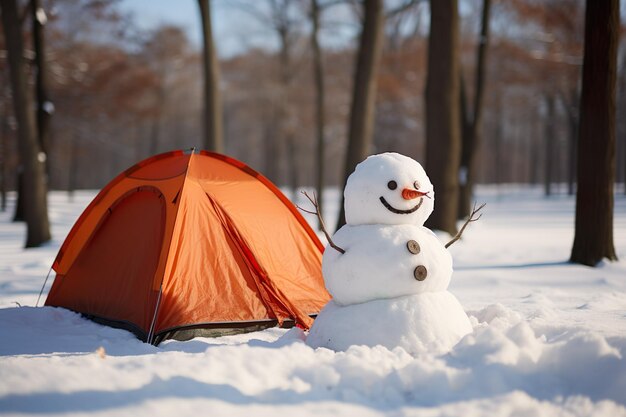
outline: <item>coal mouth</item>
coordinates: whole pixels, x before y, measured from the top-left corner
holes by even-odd
[[[415,206],[409,209],[405,210],[398,209],[390,205],[382,195],[380,198],[381,203],[390,211],[397,214],[410,214],[414,212],[419,209],[423,202],[423,197],[421,197],[419,203]]]

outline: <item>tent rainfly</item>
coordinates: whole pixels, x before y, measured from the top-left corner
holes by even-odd
[[[155,345],[168,338],[184,340],[197,336],[215,336],[256,330],[277,325],[287,327],[295,325],[308,328],[315,316],[330,298],[324,286],[321,271],[322,244],[296,208],[270,181],[241,162],[225,156],[204,151],[196,152],[173,151],[146,159],[122,173],[105,186],[81,215],[65,240],[53,264],[56,275],[45,305],[68,308],[98,322],[132,331],[142,340]]]

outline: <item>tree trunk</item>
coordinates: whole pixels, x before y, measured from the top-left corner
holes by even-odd
[[[578,186],[576,204],[575,236],[570,259],[571,262],[594,266],[604,258],[611,260],[617,260],[613,242],[613,190],[615,170],[615,103],[616,69],[619,22],[619,0],[598,1],[587,0],[585,19],[585,46],[584,50],[581,97],[577,179]]]
[[[287,182],[291,190],[295,202],[296,192],[299,185],[298,173],[297,148],[295,130],[295,118],[291,101],[291,87],[293,74],[289,28],[286,24],[278,27],[277,30],[280,41],[280,81],[282,89],[279,105],[279,122],[281,137],[283,138],[286,152],[287,176]],[[280,20],[284,22],[288,22],[285,18]]]
[[[297,197],[297,191],[299,187],[299,176],[298,161],[297,140],[294,132],[290,129],[287,133],[285,140],[287,155],[287,160],[288,178],[287,183],[289,184],[291,191],[291,197],[294,202]]]
[[[568,184],[567,188],[568,192],[568,195],[573,196],[575,192],[575,184],[576,162],[577,157],[576,153],[577,143],[577,133],[578,127],[577,118],[574,117],[568,120],[569,137],[568,140]]]
[[[265,166],[264,173],[272,182],[277,183],[280,179],[279,171],[278,167],[280,158],[279,159],[280,149],[279,144],[277,139],[276,128],[277,119],[276,114],[277,112],[273,102],[269,102],[261,101],[260,104],[264,116],[265,124],[263,131],[264,155],[264,160]]]
[[[532,119],[532,126],[530,140],[530,156],[529,160],[530,164],[529,168],[530,170],[530,183],[533,185],[538,185],[540,176],[540,165],[539,160],[541,153],[540,149],[541,147],[539,138],[540,134],[538,133],[540,126],[540,117],[537,112],[534,112]]]
[[[36,119],[36,129],[37,139],[42,154],[44,170],[44,180],[47,184],[47,179],[49,168],[47,159],[49,144],[49,122],[54,108],[47,95],[47,68],[45,58],[45,48],[43,30],[47,18],[42,8],[40,7],[39,0],[31,0],[30,6],[33,28],[33,45],[35,52],[35,88],[37,104]],[[24,221],[26,217],[24,210],[25,205],[23,199],[24,192],[23,188],[24,184],[22,176],[24,168],[20,165],[17,176],[17,199],[13,221]]]
[[[34,117],[29,105],[26,74],[22,59],[24,51],[19,23],[16,0],[0,0],[4,33],[7,50],[7,57],[11,81],[14,110],[17,123],[17,133],[21,163],[23,167],[23,197],[24,217],[27,224],[26,248],[38,246],[51,239],[47,208],[47,194],[44,167],[37,138]]]
[[[363,25],[355,70],[350,117],[348,143],[342,182],[343,189],[346,185],[347,179],[354,170],[357,164],[363,160],[369,154],[372,141],[375,115],[375,106],[377,87],[377,73],[383,44],[384,14],[382,0],[365,0],[364,6],[365,10]],[[339,216],[337,224],[337,229],[345,224],[345,210],[342,197]]]
[[[483,0],[483,5],[479,43],[476,59],[476,69],[474,91],[473,116],[470,118],[463,80],[461,74],[461,96],[462,128],[461,157],[459,177],[459,193],[458,216],[459,220],[465,218],[470,214],[472,198],[476,172],[475,163],[477,150],[481,139],[481,127],[486,65],[487,50],[489,38],[489,29],[491,0]]]
[[[7,167],[8,135],[9,131],[8,118],[6,114],[3,114],[0,120],[0,211],[6,211],[7,199]]]
[[[426,170],[434,186],[437,203],[437,208],[427,221],[427,227],[445,231],[453,235],[457,234],[456,222],[458,210],[458,178],[460,155],[459,75],[459,66],[458,49],[459,39],[458,4],[457,0],[431,0],[431,22],[428,52],[428,71],[426,89]]]
[[[74,193],[77,187],[78,169],[79,154],[78,150],[79,146],[78,133],[74,130],[73,130],[70,137],[71,138],[70,149],[67,167],[68,177],[68,183],[67,187],[68,195],[68,201],[73,203],[74,199]]]
[[[12,222],[22,222],[26,220],[24,206],[25,208],[24,200],[26,192],[24,191],[23,180],[23,174],[24,168],[21,162],[21,156],[18,165],[16,175],[16,203],[13,217]]]
[[[621,169],[618,169],[618,176],[621,176],[623,188],[623,192],[626,196],[626,120],[622,117],[617,120],[617,134],[616,141],[621,144],[621,152],[618,154],[622,162]],[[623,114],[626,110],[626,54],[622,54],[622,59],[620,67],[621,71],[618,78],[618,87],[617,91],[619,92],[617,108],[618,114]]]
[[[555,136],[555,115],[554,106],[555,108],[554,98],[551,94],[545,97],[546,109],[546,117],[544,126],[545,130],[544,137],[545,150],[544,171],[544,192],[545,196],[550,196],[552,193],[551,189],[553,169],[555,152],[554,151],[554,147],[556,139]]]
[[[317,170],[316,181],[316,185],[318,204],[320,208],[320,213],[323,208],[324,174],[325,167],[324,160],[325,146],[324,142],[325,116],[324,112],[325,104],[324,76],[321,49],[318,41],[319,21],[319,7],[318,0],[311,0],[311,10],[312,28],[311,39],[313,54],[313,72],[315,83],[315,115],[317,147],[316,148],[316,166]],[[321,222],[318,218],[318,229],[322,230]]]
[[[203,51],[204,83],[204,147],[208,150],[221,153],[224,152],[222,118],[222,111],[219,87],[219,66],[214,45],[212,33],[210,0],[198,0],[201,16],[204,46]]]
[[[624,133],[622,136],[622,143],[623,145],[622,152],[624,159],[624,165],[622,168],[622,175],[624,182],[624,195],[626,195],[626,129],[624,129]]]
[[[502,167],[502,153],[503,133],[504,117],[504,113],[500,105],[498,105],[496,109],[496,119],[494,139],[494,172],[495,184],[498,185],[503,182],[501,165]],[[499,98],[498,103],[499,104],[502,102]]]
[[[576,164],[577,156],[576,151],[577,147],[578,121],[577,108],[574,108],[573,104],[577,101],[578,97],[576,90],[572,90],[572,99],[571,103],[564,103],[567,110],[568,124],[568,195],[574,195],[575,191],[575,186]]]
[[[51,102],[47,92],[47,81],[48,75],[47,64],[45,56],[45,47],[44,26],[47,20],[46,14],[40,4],[40,0],[31,0],[31,8],[33,27],[33,45],[35,53],[35,63],[36,69],[35,86],[37,106],[37,111],[36,116],[38,140],[41,151],[44,155],[48,155],[50,146],[49,133],[50,120],[54,109],[53,103]],[[48,172],[48,160],[46,156],[45,168],[46,175]]]

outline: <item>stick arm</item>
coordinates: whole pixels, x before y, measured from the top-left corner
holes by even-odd
[[[469,223],[474,222],[478,220],[482,217],[482,212],[476,218],[475,216],[487,203],[483,203],[476,209],[476,203],[474,203],[471,214],[470,215],[461,228],[457,233],[444,247],[447,248],[460,239],[462,234]]]
[[[323,232],[330,246],[342,254],[344,254],[346,250],[340,247],[333,242],[331,237],[327,230],[324,222],[322,217],[316,194],[313,194],[313,198],[304,190],[300,192],[312,203],[316,211],[307,210],[301,207],[296,205],[296,207],[304,212],[315,215],[317,215]]]

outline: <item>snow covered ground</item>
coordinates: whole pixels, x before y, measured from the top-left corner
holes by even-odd
[[[43,248],[23,250],[24,225],[10,223],[12,208],[0,215],[0,415],[181,416],[211,415],[216,416],[382,416],[626,416],[626,197],[616,194],[615,221],[615,243],[620,261],[591,268],[566,263],[573,239],[574,199],[563,195],[545,199],[537,188],[481,188],[478,200],[487,202],[482,219],[468,228],[463,240],[450,247],[456,265],[450,289],[468,312],[474,328],[448,355],[411,357],[401,349],[354,347],[341,353],[307,347],[299,330],[271,329],[257,333],[213,339],[198,338],[187,342],[168,341],[156,347],[140,342],[129,333],[95,324],[67,310],[35,307],[40,288],[59,247],[72,224],[95,193],[79,192],[71,204],[64,193],[51,193],[49,206],[55,241]],[[325,217],[333,219],[337,206],[328,205]],[[330,191],[327,202],[338,194]]]

